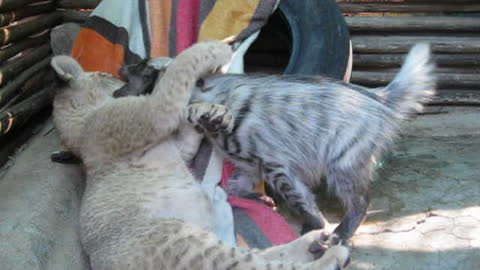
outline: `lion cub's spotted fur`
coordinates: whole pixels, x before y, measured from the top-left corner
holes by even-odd
[[[52,65],[60,77],[68,83],[64,89],[58,93],[54,101],[54,121],[64,143],[83,160],[87,175],[87,184],[81,207],[80,228],[82,245],[89,256],[93,269],[254,269],[336,269],[348,259],[348,252],[343,246],[330,247],[320,259],[314,260],[308,249],[322,237],[322,233],[316,230],[289,244],[265,250],[246,250],[230,247],[210,233],[215,225],[210,202],[201,190],[183,162],[194,154],[200,138],[186,121],[212,121],[212,129],[232,130],[233,119],[226,109],[219,105],[195,104],[188,106],[192,87],[197,78],[228,62],[232,53],[228,46],[218,42],[199,43],[180,54],[157,83],[151,96],[112,98],[110,93],[122,86],[121,82],[106,74],[84,72],[76,61],[66,56],[54,57]]]

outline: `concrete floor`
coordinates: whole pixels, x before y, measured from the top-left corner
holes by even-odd
[[[403,134],[392,153],[388,154],[379,172],[379,176],[373,184],[372,200],[367,219],[361,226],[352,240],[352,263],[348,269],[365,270],[369,269],[408,270],[422,269],[449,270],[480,269],[480,108],[445,111],[439,108],[439,114],[421,116],[404,125]],[[340,218],[339,211],[330,211],[328,217],[337,222]]]
[[[389,154],[380,170],[379,178],[373,185],[372,202],[367,218],[352,240],[352,262],[349,268],[359,270],[374,269],[403,270],[424,269],[447,270],[480,269],[480,108],[446,110],[435,108],[440,114],[424,115],[404,125],[403,134],[393,152]],[[78,214],[78,201],[83,185],[78,168],[50,163],[49,154],[58,148],[58,138],[54,132],[49,133],[51,126],[47,125],[16,155],[8,168],[0,168],[0,269],[76,269],[81,270],[88,269],[86,260],[79,247],[75,221]],[[340,216],[339,206],[332,202],[326,205],[331,210],[326,214],[334,227]]]

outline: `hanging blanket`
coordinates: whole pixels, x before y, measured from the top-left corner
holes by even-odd
[[[84,24],[74,44],[71,55],[76,58],[87,71],[103,71],[118,76],[117,70],[124,64],[134,64],[147,57],[174,56],[198,41],[213,40],[222,40],[229,37],[233,37],[236,49],[229,72],[243,73],[243,55],[278,4],[278,0],[177,0],[171,1],[149,0],[124,0],[120,3],[116,0],[103,0]],[[193,163],[192,173],[201,183],[202,187],[213,202],[216,216],[217,229],[216,234],[222,239],[232,245],[239,245],[262,248],[289,242],[297,237],[282,217],[261,202],[228,196],[220,186],[221,178],[224,183],[233,170],[231,164],[223,161],[217,152],[212,150],[212,146],[204,141]]]

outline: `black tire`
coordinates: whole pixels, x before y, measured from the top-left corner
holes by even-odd
[[[284,72],[286,74],[300,74],[311,75],[320,74],[339,79],[343,79],[346,71],[349,57],[349,46],[350,38],[347,25],[338,6],[334,0],[282,0],[280,4],[279,9],[283,16],[286,20],[290,29],[292,38],[292,48],[290,60]]]
[[[250,72],[260,72],[294,74],[315,75],[320,74],[339,79],[343,79],[346,72],[349,58],[349,32],[342,14],[335,0],[281,0],[280,5],[263,28],[258,37],[250,47],[245,56],[245,71]]]

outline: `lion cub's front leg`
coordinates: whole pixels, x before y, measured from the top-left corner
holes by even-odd
[[[187,110],[187,119],[199,132],[204,132],[212,136],[216,136],[219,133],[229,133],[232,131],[234,124],[234,120],[232,115],[228,109],[225,106],[217,104],[200,103],[190,104]]]

